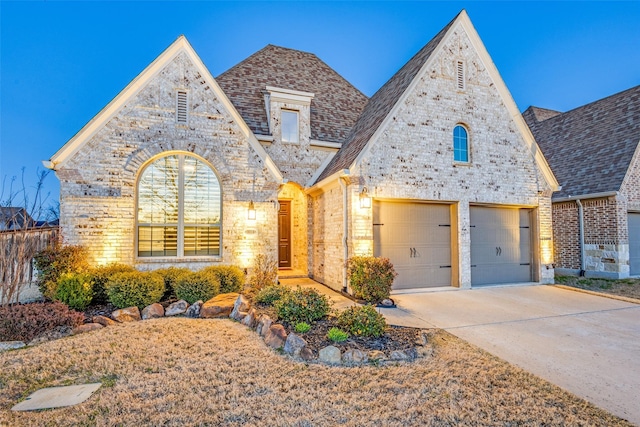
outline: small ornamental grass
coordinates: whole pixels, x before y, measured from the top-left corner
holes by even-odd
[[[92,301],[93,297],[93,285],[91,275],[83,273],[65,273],[58,278],[56,291],[54,296],[54,300],[59,301],[67,305],[72,309],[82,311],[86,309]]]
[[[105,288],[106,284],[113,275],[124,272],[132,272],[136,271],[134,267],[125,264],[117,263],[114,263],[94,268],[90,270],[91,278],[93,285],[93,302],[100,303],[107,302],[108,299]]]
[[[279,284],[271,285],[264,287],[258,291],[254,298],[255,302],[271,306],[275,304],[275,302],[281,299],[286,295],[290,294],[292,291],[290,287]]]
[[[56,302],[18,304],[7,306],[0,306],[0,341],[22,341],[27,343],[38,336],[62,326],[73,328],[82,324],[84,320],[84,314],[69,309],[64,303],[56,301]]]
[[[203,271],[217,276],[220,284],[220,293],[242,292],[245,282],[245,275],[243,271],[240,267],[232,265],[218,265],[205,268]]]
[[[178,299],[185,299],[190,305],[200,300],[207,301],[220,293],[220,283],[217,275],[204,271],[193,272],[179,276],[174,286],[175,293]]]
[[[291,325],[301,322],[312,323],[325,317],[330,312],[330,304],[327,296],[320,294],[316,290],[309,288],[299,288],[287,294],[273,304],[279,319]]]
[[[296,333],[300,333],[303,334],[308,332],[311,330],[311,326],[308,323],[304,322],[298,322],[300,323],[296,323],[294,329]]]
[[[327,338],[331,341],[336,343],[340,343],[346,341],[349,337],[348,333],[345,332],[336,327],[332,327],[328,332],[327,334]]]
[[[389,298],[391,289],[394,279],[397,275],[390,260],[386,258],[355,256],[347,260],[348,277],[356,298],[361,299],[369,303],[376,304],[384,299]]]
[[[141,309],[149,305],[160,301],[165,291],[164,279],[158,274],[154,272],[144,272],[135,271],[114,274],[107,283],[106,290],[109,300],[115,307],[122,308],[136,306]]]
[[[337,322],[340,327],[355,336],[374,337],[380,337],[384,332],[386,326],[386,322],[383,316],[375,310],[374,306],[368,305],[363,306],[356,306],[350,307],[343,311],[338,315]]]

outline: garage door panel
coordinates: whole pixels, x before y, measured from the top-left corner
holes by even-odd
[[[530,211],[526,209],[482,207],[470,207],[471,229],[471,268],[472,285],[521,282],[531,281],[531,246]]]
[[[640,275],[640,213],[629,213],[628,216],[629,244],[630,266],[630,275]]]
[[[374,202],[374,224],[379,224],[374,227],[374,255],[386,257],[391,260],[398,275],[395,279],[393,289],[402,289],[441,286],[449,286],[451,282],[450,253],[451,236],[450,217],[450,209],[448,205],[392,202]]]

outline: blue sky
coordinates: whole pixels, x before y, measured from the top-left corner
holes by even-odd
[[[274,44],[314,53],[367,95],[371,95],[461,10],[465,8],[520,109],[533,105],[565,111],[640,84],[640,2],[269,2],[64,2],[50,1],[18,2],[0,1],[0,178],[18,176],[24,166],[27,187],[33,186],[41,161],[49,158],[157,56],[181,34],[185,35],[215,77],[267,44]],[[52,173],[44,183],[51,200],[58,200],[59,182]]]

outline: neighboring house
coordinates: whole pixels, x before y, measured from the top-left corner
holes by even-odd
[[[145,270],[170,265],[196,267],[216,263],[237,264],[250,270],[256,254],[275,256],[284,272],[309,276],[335,289],[346,288],[345,260],[352,255],[376,255],[389,257],[399,273],[395,289],[441,286],[469,286],[505,282],[549,282],[553,280],[551,195],[559,186],[464,10],[392,77],[370,100],[314,55],[269,45],[214,79],[184,37],[179,38],[45,164],[56,170],[61,183],[61,228],[65,242],[86,245],[96,263],[126,262]]]
[[[562,190],[553,195],[553,219],[556,271],[562,274],[577,274],[596,277],[623,278],[640,273],[640,85],[630,89],[564,113],[530,106],[523,114],[545,156],[562,186]]]
[[[20,207],[0,207],[0,231],[21,229],[30,228],[37,225],[36,223],[25,209]]]

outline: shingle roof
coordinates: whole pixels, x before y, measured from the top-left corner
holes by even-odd
[[[367,97],[314,54],[272,45],[268,45],[215,78],[217,82],[254,133],[258,135],[268,135],[269,131],[264,100],[264,93],[266,86],[314,93],[310,111],[311,138],[324,141],[337,142],[344,141],[367,101]]]
[[[640,85],[619,93],[564,113],[545,119],[543,114],[536,119],[535,107],[529,107],[523,115],[544,155],[562,187],[562,191],[554,193],[553,199],[575,196],[594,194],[620,190],[622,183],[640,139]]]
[[[336,155],[316,180],[319,181],[342,169],[349,168],[401,97],[440,42],[448,30],[458,17],[458,15],[448,24],[429,42],[415,55],[371,97],[347,139]]]

